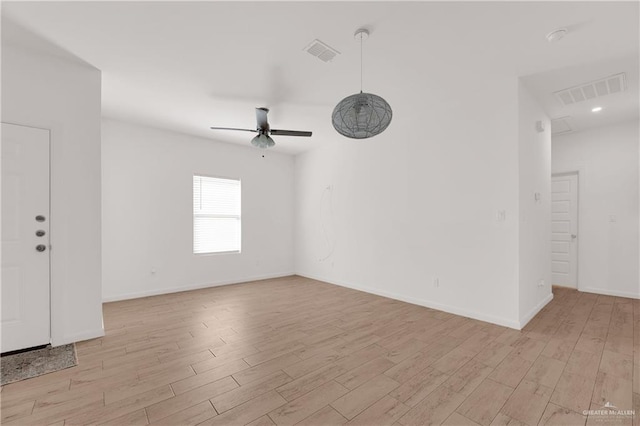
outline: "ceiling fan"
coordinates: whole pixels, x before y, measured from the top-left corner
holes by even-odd
[[[275,142],[269,135],[309,137],[312,136],[312,132],[308,131],[281,130],[275,129],[271,129],[267,120],[267,115],[270,109],[263,107],[261,107],[256,109],[256,117],[257,125],[256,129],[247,129],[218,127],[210,127],[214,130],[231,130],[255,132],[259,134],[251,140],[251,144],[259,148],[267,148],[275,146]]]

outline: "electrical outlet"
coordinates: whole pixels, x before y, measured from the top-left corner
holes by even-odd
[[[438,288],[439,286],[439,278],[435,277],[433,279],[433,283],[434,287]]]
[[[504,210],[498,210],[496,214],[496,220],[499,222],[505,222],[506,218],[506,211]]]
[[[538,283],[538,287],[543,287],[545,286],[545,282],[544,279],[540,279]]]

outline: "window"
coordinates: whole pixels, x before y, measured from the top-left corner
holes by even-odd
[[[194,175],[193,179],[194,225],[194,244],[193,249],[195,254],[207,253],[240,252],[241,248],[241,184],[240,180],[218,178]]]

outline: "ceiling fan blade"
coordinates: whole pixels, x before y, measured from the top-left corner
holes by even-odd
[[[286,136],[293,136],[308,137],[312,136],[312,132],[310,131],[303,131],[285,130],[271,129],[270,132],[271,135]]]
[[[218,127],[210,127],[210,129],[217,130],[229,130],[240,131],[257,132],[257,130],[253,129],[246,129],[236,128]]]
[[[257,125],[258,129],[268,131],[269,129],[269,125],[267,119],[267,115],[269,111],[269,109],[262,107],[260,108],[256,108],[256,117]]]

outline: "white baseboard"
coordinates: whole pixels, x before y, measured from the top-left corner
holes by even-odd
[[[393,299],[450,313],[474,319],[520,330],[520,322],[473,311],[453,306],[443,304],[427,300],[410,297],[394,293],[363,286],[358,286],[346,282],[326,279],[308,274],[297,272],[297,275],[352,289]]]
[[[628,298],[636,299],[640,299],[640,294],[635,294],[627,292],[607,289],[588,287],[590,288],[580,288],[577,290],[584,292],[613,296]]]
[[[103,337],[105,334],[104,328],[100,328],[100,329],[88,331],[67,336],[63,336],[60,341],[52,339],[51,345],[55,347],[71,343],[74,343],[95,338]]]
[[[524,328],[528,322],[532,320],[553,298],[553,293],[549,293],[545,298],[520,320],[520,329]]]
[[[247,277],[231,280],[227,280],[205,283],[196,284],[178,287],[155,289],[138,292],[127,293],[123,294],[107,296],[103,296],[102,301],[105,303],[140,298],[158,295],[187,291],[213,287],[236,284],[253,281],[285,277],[295,275],[295,272],[287,272],[283,273],[271,274]]]

